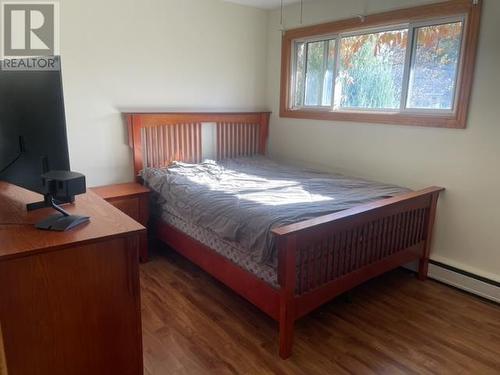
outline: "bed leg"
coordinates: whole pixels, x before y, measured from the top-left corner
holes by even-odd
[[[436,215],[437,203],[439,195],[439,192],[432,195],[428,215],[426,221],[425,243],[423,252],[422,256],[419,261],[418,271],[417,278],[422,281],[427,280],[429,261],[429,257],[434,225]]]
[[[418,271],[417,277],[419,281],[424,281],[427,279],[428,273],[428,269],[429,259],[427,258],[423,258],[419,260]]]
[[[292,353],[293,340],[294,326],[294,318],[292,313],[285,311],[289,309],[285,309],[284,313],[281,313],[279,325],[279,354],[282,359],[286,359],[290,357]]]
[[[295,293],[296,271],[296,235],[288,236],[278,237],[277,245],[278,249],[278,279],[280,286],[280,304],[279,327],[279,354],[282,359],[286,359],[290,357],[292,352],[294,324],[295,318]]]

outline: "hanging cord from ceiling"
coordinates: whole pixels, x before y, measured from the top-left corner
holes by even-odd
[[[355,17],[357,17],[361,23],[363,23],[367,20],[366,19],[368,12],[368,2],[367,0],[364,4],[363,9],[363,13],[356,14]]]
[[[284,13],[284,4],[283,0],[281,0],[280,7],[280,24],[282,31],[283,29]]]
[[[300,0],[300,23],[302,26],[303,22],[303,0]]]
[[[281,0],[280,3],[280,29],[283,33],[285,31],[284,24],[284,0]],[[301,26],[303,23],[303,8],[304,10],[303,4],[304,0],[300,0],[300,10],[299,19]]]

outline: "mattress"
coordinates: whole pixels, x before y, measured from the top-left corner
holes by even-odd
[[[355,206],[404,193],[410,190],[393,185],[282,164],[261,156],[225,160],[218,162],[208,160],[198,164],[174,163],[169,168],[149,168],[142,172],[143,179],[152,190],[157,201],[156,207],[157,213],[163,220],[213,249],[272,285],[276,285],[277,256],[271,229],[351,208]]]
[[[268,264],[255,262],[250,254],[243,249],[238,243],[233,243],[223,239],[209,230],[188,222],[162,209],[161,216],[161,220],[167,224],[175,228],[208,247],[217,253],[223,256],[239,266],[275,288],[278,288],[277,275],[276,268]]]

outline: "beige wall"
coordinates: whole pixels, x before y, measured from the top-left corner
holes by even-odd
[[[304,120],[282,119],[278,118],[279,108],[280,47],[279,12],[275,10],[270,14],[268,36],[268,102],[272,109],[270,151],[272,155],[302,163],[321,166],[325,169],[333,170],[403,185],[413,188],[420,188],[430,185],[440,185],[447,189],[441,200],[438,212],[437,228],[432,255],[433,259],[500,281],[500,41],[500,0],[485,0],[480,41],[469,121],[467,130],[458,130]],[[371,13],[429,2],[414,0],[322,0],[315,2],[305,2],[304,24],[311,24],[331,20],[347,18],[360,13]],[[298,7],[291,6],[286,9],[285,19],[287,27],[297,26]]]
[[[267,13],[261,10],[225,3],[219,0],[61,0],[61,49],[71,163],[72,169],[86,174],[89,186],[132,180],[131,160],[124,126],[120,114],[120,108],[182,108],[253,109],[266,107],[265,83],[267,43]]]

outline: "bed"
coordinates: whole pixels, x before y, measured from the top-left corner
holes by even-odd
[[[158,238],[243,296],[279,323],[279,355],[288,359],[292,351],[294,321],[338,295],[369,279],[414,260],[419,261],[418,278],[424,280],[427,275],[430,247],[438,197],[443,188],[433,187],[415,191],[392,185],[286,165],[266,158],[269,113],[127,113],[127,120],[136,176],[150,186],[155,193],[157,217],[155,232]],[[209,136],[214,139],[214,160],[202,160]],[[206,129],[206,124],[211,124],[212,133]]]

